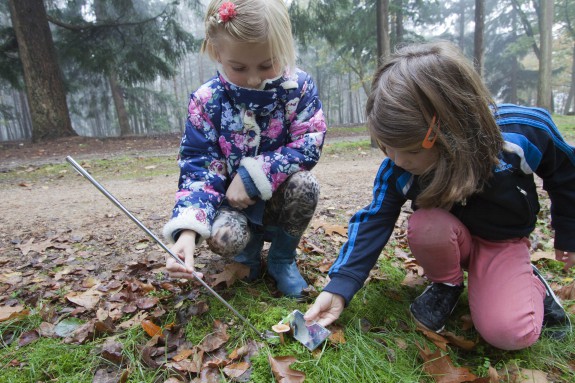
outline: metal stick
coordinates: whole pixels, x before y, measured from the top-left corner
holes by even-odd
[[[66,161],[72,165],[79,173],[87,179],[102,193],[113,203],[119,208],[134,222],[144,231],[164,250],[180,264],[186,267],[185,263],[168,248],[160,239],[131,213],[110,193],[100,184],[80,165],[70,156],[66,156]],[[219,300],[239,318],[253,330],[263,339],[268,339],[267,335],[261,332],[246,318],[242,315],[222,297],[216,292],[201,278],[193,271],[193,276],[215,297]]]

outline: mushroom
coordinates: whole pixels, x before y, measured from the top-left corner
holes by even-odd
[[[281,323],[275,324],[277,325],[272,326],[272,330],[276,333],[278,333],[280,338],[280,342],[283,346],[284,343],[284,340],[283,333],[290,331],[290,326],[287,324]]]

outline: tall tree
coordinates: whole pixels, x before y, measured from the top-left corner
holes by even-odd
[[[39,141],[77,135],[72,127],[67,106],[65,89],[55,50],[43,0],[9,0],[12,22],[18,44],[19,55],[22,65],[28,101],[32,123],[32,141]]]
[[[539,63],[539,75],[538,90],[537,105],[550,111],[552,111],[552,64],[552,31],[554,15],[554,0],[541,0],[540,7],[540,16],[539,20],[540,30],[540,45],[541,55]]]
[[[557,3],[556,7],[558,18],[562,22],[566,35],[570,38],[572,43],[571,64],[571,72],[570,76],[568,96],[564,106],[563,112],[564,114],[575,113],[575,2],[568,0],[563,0]]]
[[[475,0],[475,22],[474,45],[474,63],[476,70],[480,76],[483,76],[484,54],[484,35],[485,13],[485,0]]]
[[[140,0],[71,0],[72,6],[56,12],[48,19],[59,27],[58,34],[62,55],[89,73],[105,76],[111,91],[121,135],[133,134],[125,101],[131,87],[141,82],[150,82],[159,77],[171,78],[175,73],[175,66],[185,55],[188,51],[200,45],[192,35],[184,30],[176,20],[178,3],[164,0],[155,2]],[[189,6],[199,7],[199,0],[188,0]]]
[[[376,10],[377,14],[377,39],[378,59],[377,66],[381,58],[389,55],[391,51],[390,45],[389,28],[389,0],[377,0],[377,6]]]

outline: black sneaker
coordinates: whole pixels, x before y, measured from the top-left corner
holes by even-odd
[[[414,318],[425,327],[433,331],[438,332],[442,331],[455,307],[464,288],[463,285],[457,286],[448,285],[443,283],[431,283],[424,291],[421,295],[417,297],[411,305],[410,310]]]
[[[549,285],[543,277],[538,269],[532,264],[533,272],[543,284],[546,290],[546,296],[544,299],[544,310],[543,327],[546,328],[546,334],[551,338],[559,340],[563,339],[567,334],[571,332],[571,322],[560,302]]]

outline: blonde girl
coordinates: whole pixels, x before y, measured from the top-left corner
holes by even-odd
[[[212,251],[240,262],[250,267],[249,281],[260,277],[264,271],[261,253],[264,241],[271,242],[267,259],[267,273],[276,281],[278,289],[288,297],[301,297],[308,284],[299,272],[295,259],[298,243],[314,212],[319,196],[319,185],[310,171],[319,160],[326,130],[326,126],[316,86],[310,76],[295,66],[295,49],[288,12],[284,0],[237,0],[231,1],[211,0],[205,19],[206,36],[201,50],[217,63],[218,73],[191,95],[185,132],[181,143],[179,161],[180,170],[179,187],[171,220],[164,226],[164,236],[173,244],[172,251],[186,261],[186,269],[168,257],[167,269],[173,277],[192,278],[195,246],[204,238]]]

